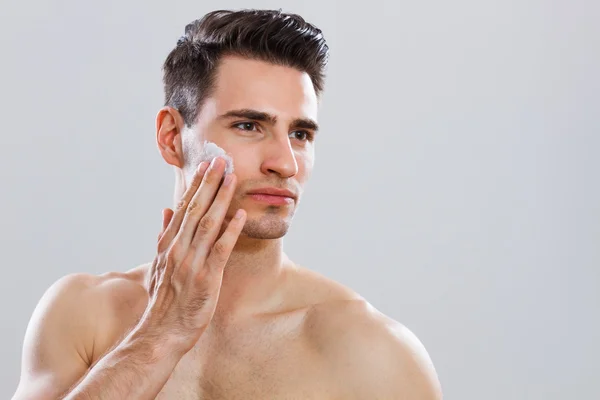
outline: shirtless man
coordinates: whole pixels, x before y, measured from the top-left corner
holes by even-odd
[[[47,290],[35,310],[25,335],[20,383],[12,399],[246,399],[383,399],[438,400],[442,397],[438,378],[425,348],[408,329],[374,309],[362,297],[342,285],[295,264],[283,252],[282,239],[288,229],[313,165],[318,101],[322,89],[328,50],[320,31],[297,16],[274,11],[218,11],[190,24],[164,64],[166,105],[157,113],[156,138],[161,157],[176,170],[176,207],[164,210],[155,260],[124,273],[113,272],[98,276],[77,273],[60,279]],[[225,174],[225,159],[215,158],[210,167],[199,159],[204,141],[218,145],[234,158],[234,173]]]

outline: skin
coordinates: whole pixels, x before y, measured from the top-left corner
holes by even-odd
[[[228,55],[219,66],[215,91],[202,107],[195,125],[187,128],[178,112],[165,106],[156,117],[157,144],[162,157],[176,172],[175,208],[163,210],[163,228],[158,237],[158,256],[154,262],[141,265],[125,273],[113,272],[102,275],[73,274],[60,279],[43,295],[31,319],[24,342],[21,379],[13,399],[101,398],[216,399],[268,398],[277,399],[391,399],[438,400],[442,398],[439,380],[425,348],[407,328],[373,308],[365,299],[342,285],[292,262],[283,250],[282,240],[289,228],[314,164],[318,100],[308,75],[294,69]],[[209,258],[195,268],[165,267],[160,260],[175,253],[173,242],[184,226],[203,226],[188,215],[192,196],[207,196],[213,186],[222,215],[213,239],[222,238],[223,264],[210,259],[222,253],[211,250]],[[232,155],[236,169],[229,187],[218,189],[225,165],[217,163],[213,170],[198,172],[198,146],[208,139]],[[294,203],[274,207],[251,199],[247,191],[266,186],[285,188],[297,195]],[[178,295],[154,277],[171,271],[181,285]],[[272,120],[256,115],[223,116],[236,110],[252,110],[268,114]],[[202,296],[207,299],[196,309],[189,308]],[[241,220],[232,219],[238,209],[244,210]],[[192,253],[181,249],[180,259]]]

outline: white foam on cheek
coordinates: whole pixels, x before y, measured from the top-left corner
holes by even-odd
[[[233,173],[234,169],[233,160],[231,156],[226,153],[224,149],[221,148],[213,142],[205,141],[203,145],[203,148],[200,154],[200,162],[206,161],[209,162],[214,158],[218,156],[222,158],[226,161],[226,165],[225,172],[227,174]]]

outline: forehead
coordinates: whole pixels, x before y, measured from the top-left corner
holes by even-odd
[[[310,76],[306,73],[290,67],[277,65],[263,61],[244,58],[237,56],[225,56],[221,61],[217,71],[214,90],[212,94],[206,101],[207,107],[219,115],[230,110],[239,109],[252,109],[277,115],[282,119],[309,118],[316,120],[317,116],[318,100]]]

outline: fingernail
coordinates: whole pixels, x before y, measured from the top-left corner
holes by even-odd
[[[231,174],[227,174],[224,180],[223,185],[224,186],[229,186],[231,184],[232,180],[233,179]]]
[[[215,157],[211,162],[210,167],[208,168],[212,169],[214,168],[218,160],[218,157]]]
[[[206,166],[206,162],[202,162],[198,165],[197,170],[197,172],[201,172]]]
[[[243,213],[242,209],[238,209],[235,214],[234,218],[236,219],[240,219],[242,217]]]

